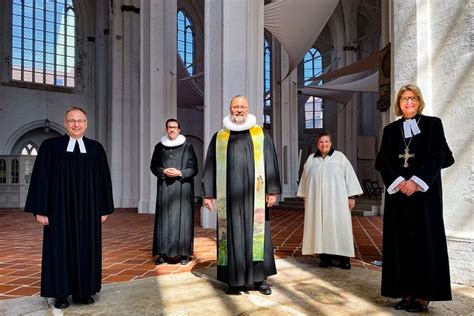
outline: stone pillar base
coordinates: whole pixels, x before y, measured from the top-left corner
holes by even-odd
[[[200,213],[201,211],[201,227],[204,228],[216,229],[217,223],[217,211],[209,211],[205,206],[201,206]]]

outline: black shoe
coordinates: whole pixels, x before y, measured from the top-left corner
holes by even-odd
[[[93,300],[92,296],[82,296],[84,297],[78,296],[73,296],[72,298],[73,302],[77,304],[81,304],[88,305],[94,303],[94,298]]]
[[[394,308],[398,310],[403,310],[407,308],[411,303],[413,301],[410,299],[404,298],[401,300],[396,304],[395,304]]]
[[[160,255],[155,261],[155,265],[160,265],[166,263],[166,258],[167,260],[166,256],[164,256]]]
[[[238,295],[242,294],[240,292],[240,287],[238,287],[228,286],[227,291],[226,289],[226,294],[229,295]]]
[[[425,302],[427,303],[422,303],[417,300],[413,300],[406,308],[405,310],[408,312],[417,313],[423,312],[428,310],[428,307],[429,301]]]
[[[271,295],[272,293],[272,291],[270,285],[264,280],[258,287],[258,291],[264,295]]]
[[[319,264],[319,267],[322,268],[326,268],[330,266],[332,264],[329,261],[325,260],[321,260]]]
[[[69,307],[70,305],[67,299],[68,298],[56,298],[55,300],[54,307],[58,309],[65,309]]]
[[[186,256],[181,256],[180,263],[182,265],[187,265],[189,262],[189,258]]]
[[[350,262],[340,262],[339,267],[342,269],[351,269],[351,265]]]

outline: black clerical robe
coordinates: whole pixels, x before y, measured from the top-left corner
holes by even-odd
[[[40,147],[34,166],[25,207],[25,211],[38,215],[43,215],[49,217],[49,225],[44,227],[41,284],[41,296],[48,297],[66,297],[70,295],[84,296],[93,295],[100,291],[101,285],[102,256],[101,245],[101,216],[110,214],[114,211],[111,180],[106,154],[101,144],[84,136],[83,139],[87,153],[80,153],[78,143],[76,143],[74,152],[66,152],[70,137],[65,135],[60,137],[51,138],[44,141]]]
[[[41,275],[41,296],[50,297],[66,297],[70,295],[84,296],[93,295],[100,291],[102,275],[102,233],[101,216],[111,214],[114,210],[110,173],[104,149],[101,144],[93,140],[83,137],[84,143],[87,153],[80,153],[77,141],[73,152],[66,151],[70,136],[64,136],[47,139],[41,145],[34,166],[25,207],[25,211],[38,215],[43,215],[49,217],[49,225],[44,227],[43,240],[43,255]]]
[[[393,194],[385,193],[385,201],[383,233],[382,295],[395,298],[411,296],[429,300],[451,300],[449,265],[446,239],[443,218],[441,169],[454,164],[454,159],[445,139],[442,123],[439,118],[419,115],[415,117],[421,132],[410,141],[410,137],[404,140],[403,132],[403,118],[387,125],[384,129],[381,147],[376,160],[376,169],[380,171],[385,185],[387,188],[400,176],[407,180],[416,175],[430,187],[426,192],[417,191],[409,197],[399,191]],[[398,157],[405,151],[405,143],[409,145],[409,153],[416,156],[408,159],[408,167],[404,168],[404,159]]]
[[[192,144],[186,142],[178,146],[172,147],[165,146],[160,142],[155,147],[150,168],[152,172],[158,179],[157,197],[155,217],[153,248],[153,255],[157,255],[161,254],[169,257],[180,256],[189,256],[193,254],[194,220],[194,177],[198,172],[197,159]],[[166,177],[163,173],[164,168],[176,168],[182,172],[182,177]]]
[[[254,154],[252,138],[248,130],[239,132],[231,131],[227,149],[227,237],[228,259],[227,266],[217,266],[217,278],[231,286],[253,286],[255,282],[260,282],[268,276],[276,274],[276,270],[271,235],[269,211],[266,206],[265,213],[264,261],[253,261],[253,232],[254,210]],[[273,143],[267,132],[264,132],[265,190],[266,194],[279,194],[281,190],[277,159]],[[216,133],[211,140],[207,153],[202,183],[203,197],[209,197],[216,198]]]

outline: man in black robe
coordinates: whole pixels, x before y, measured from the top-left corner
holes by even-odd
[[[187,265],[193,252],[194,222],[193,218],[194,210],[194,177],[198,172],[197,159],[192,144],[186,141],[186,137],[180,134],[180,123],[175,119],[168,119],[165,124],[167,133],[155,147],[153,154],[150,168],[152,172],[158,179],[158,183],[153,244],[153,256],[159,255],[154,264],[162,264],[172,257],[179,257],[181,265]]]
[[[205,163],[202,185],[205,206],[210,210],[216,208],[215,198],[219,206],[217,178],[225,178],[226,189],[224,193],[226,199],[224,212],[225,222],[218,218],[218,257],[217,275],[218,279],[228,284],[228,294],[236,294],[247,288],[254,288],[266,295],[271,295],[271,289],[266,280],[268,276],[276,274],[276,268],[271,237],[269,209],[276,201],[276,196],[281,190],[278,165],[274,146],[270,137],[262,128],[256,125],[256,117],[248,113],[248,99],[243,96],[237,96],[232,99],[230,107],[230,115],[224,118],[223,122],[224,128],[214,135],[209,145]],[[262,181],[264,192],[263,211],[260,217],[261,224],[264,228],[262,251],[263,258],[255,258],[254,248],[256,239],[254,227],[259,218],[255,216],[256,209],[254,205],[256,193],[259,189],[256,181]],[[264,170],[262,177],[256,177],[258,155],[255,154],[256,142],[251,134],[251,130],[261,131],[264,140],[262,146]],[[220,158],[217,146],[219,132],[228,133],[227,150]],[[226,159],[226,175],[219,175],[219,160]],[[225,250],[219,247],[219,238],[226,237]],[[219,232],[223,227],[225,234]]]
[[[376,160],[376,169],[380,171],[386,188],[384,210],[382,288],[382,296],[403,299],[394,307],[412,312],[420,312],[427,309],[429,301],[451,300],[451,294],[448,253],[443,219],[441,169],[448,167],[454,163],[454,159],[446,141],[440,118],[421,115],[424,105],[420,89],[414,85],[408,85],[401,88],[398,94],[395,113],[402,118],[388,125],[384,129],[381,147]]]
[[[66,135],[45,140],[40,147],[34,166],[25,207],[25,211],[34,214],[38,222],[44,225],[41,285],[41,296],[56,298],[54,306],[61,309],[69,307],[68,295],[72,295],[73,302],[80,304],[90,304],[94,302],[93,295],[100,291],[102,266],[101,257],[101,224],[114,211],[111,180],[106,154],[101,144],[84,136],[87,126],[87,119],[85,111],[78,107],[73,107],[66,112],[64,123],[67,131]]]

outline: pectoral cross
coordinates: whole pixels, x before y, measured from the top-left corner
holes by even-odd
[[[409,148],[407,147],[405,147],[405,151],[404,154],[400,154],[399,157],[404,159],[404,163],[403,167],[406,168],[409,166],[408,163],[408,159],[411,158],[415,157],[415,154],[410,154],[409,152]]]

